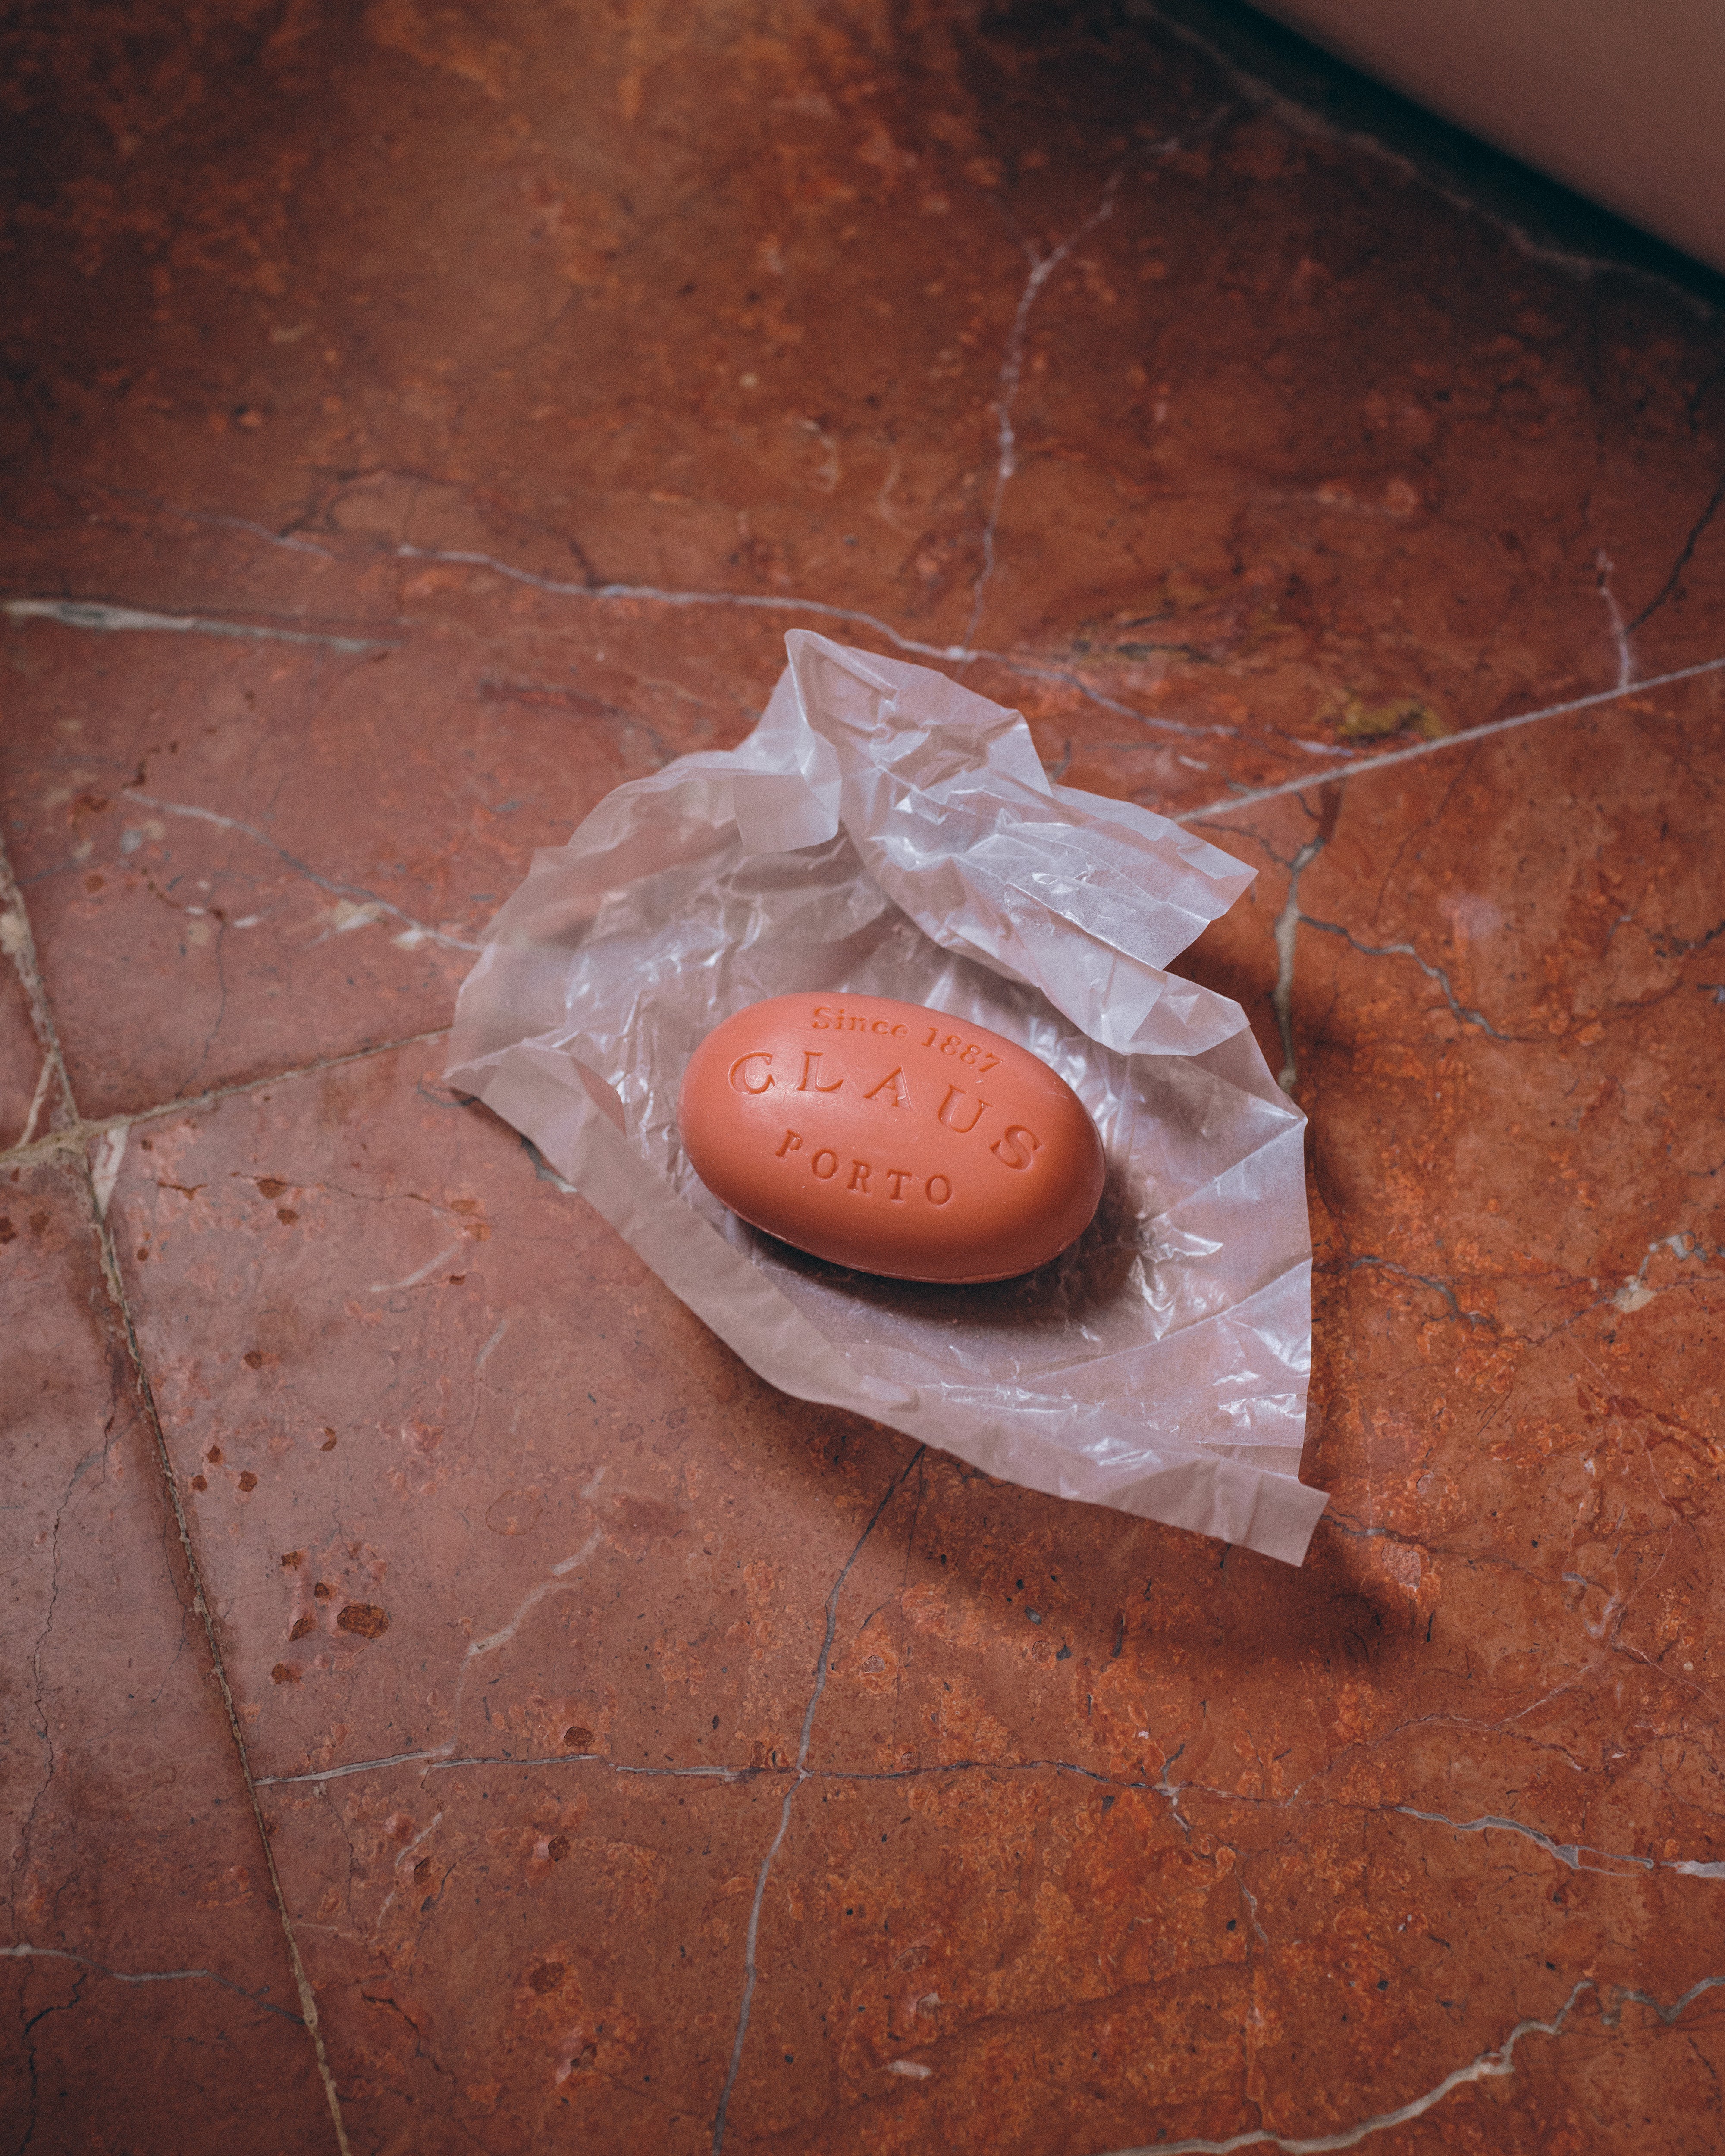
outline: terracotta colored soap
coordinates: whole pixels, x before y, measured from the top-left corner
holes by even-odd
[[[706,1037],[690,1061],[681,1090],[678,1122],[687,1155],[708,1189],[743,1219],[803,1250],[860,1271],[919,1281],[975,1282],[1014,1277],[1042,1264],[1070,1245],[1091,1221],[1103,1187],[1104,1155],[1094,1124],[1073,1091],[1040,1059],[992,1031],[893,998],[812,993],[771,998],[740,1011]]]

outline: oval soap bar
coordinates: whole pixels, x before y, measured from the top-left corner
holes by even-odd
[[[1067,1247],[1091,1221],[1104,1184],[1104,1155],[1096,1127],[1075,1092],[1040,1059],[996,1034],[919,1006],[879,997],[806,994],[759,1002],[726,1020],[703,1040],[689,1063],[681,1090],[678,1122],[689,1158],[708,1189],[746,1220],[810,1254],[865,1272],[917,1281],[982,1282],[1030,1271]]]

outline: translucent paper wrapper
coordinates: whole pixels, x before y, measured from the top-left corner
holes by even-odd
[[[1163,968],[1242,892],[1253,871],[1160,817],[1049,782],[1022,718],[932,671],[792,631],[787,665],[759,725],[737,751],[689,755],[608,795],[562,850],[543,851],[496,919],[460,995],[448,1078],[521,1131],[691,1308],[758,1373],[789,1394],[866,1414],[1007,1481],[1186,1527],[1298,1563],[1327,1499],[1298,1481],[1310,1356],[1310,1252],[1300,1115],[1274,1082],[1238,1005]],[[807,991],[894,996],[998,1031],[1040,1056],[1076,1090],[1101,1132],[1109,1178],[1095,1224],[1066,1254],[1024,1279],[973,1287],[890,1282],[809,1258],[741,1222],[703,1188],[681,1149],[675,1104],[691,1052],[719,1021],[757,999]]]

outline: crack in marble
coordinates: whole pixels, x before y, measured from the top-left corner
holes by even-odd
[[[1253,1929],[1260,1943],[1267,1948],[1271,1943],[1259,1918],[1259,1901],[1246,1885],[1243,1876],[1236,1872],[1236,1884],[1247,1907]]]
[[[1007,488],[1017,469],[1017,445],[1012,416],[1022,376],[1024,341],[1029,315],[1044,285],[1086,237],[1111,215],[1116,196],[1127,172],[1123,166],[1109,178],[1097,208],[1075,229],[1046,254],[1041,254],[1032,240],[1020,243],[1030,266],[1004,346],[996,398],[997,431],[997,467],[993,495],[982,535],[983,565],[973,593],[973,608],[963,641],[972,644],[983,613],[987,588],[996,571],[998,525]]]
[[[266,543],[285,551],[308,553],[326,560],[336,558],[332,550],[288,532],[276,532],[266,526],[241,517],[211,511],[201,511],[177,507],[171,504],[157,504],[161,514],[182,516],[189,522],[239,531],[264,540]]]
[[[1509,1341],[1534,1349],[1607,1308],[1633,1314],[1662,1293],[1699,1291],[1725,1282],[1725,1273],[1703,1271],[1695,1277],[1672,1279],[1659,1288],[1648,1288],[1644,1279],[1651,1256],[1668,1248],[1686,1265],[1725,1256],[1725,1246],[1711,1250],[1697,1237],[1681,1230],[1673,1235],[1655,1239],[1636,1273],[1625,1277],[1617,1289],[1600,1289],[1599,1278],[1554,1267],[1509,1270],[1479,1270],[1466,1276],[1473,1282],[1497,1289],[1536,1290],[1550,1297],[1584,1288],[1590,1291],[1568,1316],[1541,1330],[1519,1328],[1486,1312],[1462,1308],[1455,1298],[1453,1315],[1501,1333]],[[1363,1267],[1379,1268],[1429,1287],[1448,1300],[1454,1296],[1453,1286],[1441,1276],[1424,1276],[1386,1258],[1368,1253],[1338,1265],[1328,1263],[1314,1267],[1314,1278],[1330,1280]],[[1482,1553],[1470,1554],[1471,1562],[1497,1562]],[[1341,1517],[1333,1509],[1325,1517],[1339,1523]]]
[[[718,2156],[723,2147],[728,2107],[742,2061],[757,1981],[757,1953],[760,1916],[768,1877],[788,1829],[792,1808],[798,1784],[793,1783],[783,1796],[778,1829],[760,1867],[746,1932],[743,1985],[732,2054],[713,2121],[711,2140],[712,2156]]]
[[[270,1902],[280,1921],[285,1951],[332,2123],[339,2156],[354,2156],[342,2113],[339,2092],[320,2026],[316,1996],[300,1953],[246,1748],[240,1716],[223,1657],[184,1503],[126,1287],[111,1224],[96,1205],[94,1182],[87,1182],[102,1276],[119,1327],[148,1440],[153,1451],[192,1594],[193,1612],[203,1631],[269,1885]],[[76,1116],[76,1103],[68,1089],[69,1105]],[[87,1180],[91,1172],[86,1158],[83,1163]]]
[[[1291,1096],[1299,1076],[1293,1037],[1291,1009],[1298,929],[1308,919],[1299,908],[1299,890],[1304,872],[1327,847],[1334,833],[1341,803],[1339,791],[1332,786],[1321,788],[1317,833],[1297,850],[1291,860],[1285,860],[1255,834],[1241,834],[1263,846],[1271,857],[1288,870],[1290,880],[1285,901],[1273,926],[1272,936],[1278,958],[1278,969],[1271,998],[1283,1048],[1284,1063],[1277,1083]]]
[[[374,1933],[380,1929],[403,1879],[409,1858],[420,1848],[440,1824],[444,1815],[440,1809],[434,1815],[429,1825],[413,1838],[402,1851],[395,1863],[395,1878],[377,1912],[373,1926]]]
[[[365,2005],[395,2015],[414,2035],[416,2056],[424,2060],[439,2079],[447,2083],[452,2094],[459,2088],[459,2082],[454,2071],[443,2063],[429,2040],[427,2032],[398,1999],[366,1989],[367,1984],[391,1981],[391,1973],[384,1970],[360,1979],[355,1988],[358,1998]]]
[[[1497,1331],[1497,1322],[1486,1312],[1462,1309],[1451,1284],[1440,1277],[1418,1274],[1398,1262],[1373,1255],[1364,1255],[1350,1259],[1344,1270],[1349,1272],[1368,1267],[1381,1270],[1415,1282],[1438,1294],[1445,1302],[1451,1316],[1471,1324]]]
[[[1461,1023],[1476,1026],[1500,1044],[1512,1041],[1517,1037],[1498,1031],[1481,1012],[1462,1005],[1455,994],[1446,970],[1423,959],[1414,945],[1404,942],[1378,947],[1363,943],[1343,925],[1310,916],[1300,915],[1300,921],[1320,932],[1342,937],[1358,954],[1374,957],[1397,956],[1412,958],[1423,973],[1438,983],[1453,1015]]]
[[[1602,548],[1595,555],[1596,586],[1605,608],[1617,660],[1617,688],[1625,691],[1634,685],[1637,669],[1629,629],[1611,583],[1615,564]]]
[[[1141,1788],[1161,1797],[1168,1803],[1172,1816],[1184,1835],[1190,1838],[1192,1825],[1180,1809],[1180,1799],[1186,1789],[1202,1786],[1193,1783],[1176,1784],[1169,1778],[1171,1770],[1187,1748],[1189,1740],[1183,1740],[1171,1755],[1165,1755],[1157,1781],[1127,1781],[1122,1785],[1130,1789]],[[1140,1732],[1142,1738],[1147,1732]]]
[[[506,1317],[501,1320],[475,1358],[473,1369],[473,1375],[476,1386],[480,1381],[485,1365],[506,1334],[511,1320]],[[583,1486],[583,1495],[589,1494],[588,1487]]]
[[[775,1762],[745,1766],[645,1766],[617,1760],[603,1753],[490,1754],[452,1757],[439,1748],[404,1753],[295,1774],[257,1777],[257,1787],[316,1784],[398,1766],[424,1764],[431,1771],[501,1766],[525,1769],[554,1767],[594,1766],[620,1776],[650,1779],[709,1779],[739,1784],[780,1775],[848,1784],[896,1782],[957,1773],[984,1772],[1007,1774],[1058,1771],[1122,1789],[1145,1791],[1175,1799],[1188,1788],[1229,1797],[1196,1783],[1178,1784],[1115,1775],[1073,1762],[1049,1758],[1010,1760],[967,1758],[886,1769],[803,1767]]]
[[[1609,1297],[1610,1307],[1630,1314],[1645,1306],[1665,1290],[1647,1287],[1645,1276],[1654,1257],[1661,1250],[1668,1250],[1681,1262],[1701,1261],[1725,1254],[1717,1250],[1710,1251],[1698,1235],[1684,1229],[1651,1240],[1636,1272],[1625,1277],[1619,1288]],[[1669,1283],[1672,1286],[1700,1286],[1720,1276],[1703,1275],[1700,1281]],[[1590,1307],[1602,1306],[1597,1302]]]
[[[25,2021],[22,2033],[25,2045],[29,2092],[28,2123],[23,2139],[18,2145],[18,2156],[24,2156],[33,2141],[39,2120],[39,2076],[34,2032],[39,2025],[54,2013],[74,2010],[82,2002],[86,1974],[81,1972],[74,1980],[70,1998],[64,2001],[50,2003]]]
[[[317,1075],[446,1037],[449,1028],[442,1027],[285,1068],[107,1117],[85,1119],[75,1115],[67,1124],[28,1145],[21,1144],[0,1152],[0,1168],[33,1166],[56,1158],[80,1158],[88,1146],[97,1145],[110,1137],[174,1114],[189,1113],[299,1078]]]
[[[806,614],[870,629],[903,653],[964,665],[978,661],[995,665],[1009,673],[1067,687],[1095,704],[1147,728],[1184,737],[1238,736],[1238,727],[1189,724],[1149,714],[1103,693],[1072,670],[960,644],[939,645],[907,636],[875,614],[823,601],[756,593],[691,591],[631,583],[586,584],[547,578],[476,551],[428,549],[402,543],[394,549],[397,557],[481,567],[551,595],[592,601],[640,601],[675,607],[711,607]]]
[[[98,1219],[105,1219],[109,1204],[123,1161],[130,1134],[129,1125],[105,1132],[91,1150],[90,1163],[90,1181]]]
[[[1299,889],[1303,873],[1325,849],[1330,834],[1322,830],[1298,850],[1290,865],[1290,880],[1286,900],[1274,925],[1273,937],[1278,958],[1278,973],[1271,998],[1283,1048],[1284,1063],[1277,1081],[1284,1092],[1291,1095],[1299,1076],[1293,1035],[1291,1008],[1298,928],[1304,917],[1299,909]]]
[[[43,1059],[23,1132],[14,1145],[0,1151],[0,1158],[33,1145],[37,1118],[49,1094],[57,1092],[59,1113],[75,1115],[64,1055],[39,961],[27,906],[13,874],[3,839],[0,835],[0,952],[10,963],[25,996],[30,1022]],[[50,1111],[50,1132],[54,1119]]]
[[[1467,1821],[1399,1804],[1390,1809],[1413,1818],[1448,1826],[1458,1833],[1509,1832],[1527,1839],[1573,1871],[1596,1872],[1607,1876],[1625,1876],[1605,1871],[1606,1865],[1623,1865],[1646,1871],[1666,1870],[1700,1878],[1725,1880],[1725,1861],[1660,1859],[1601,1850],[1584,1842],[1560,1843],[1548,1835],[1502,1815],[1484,1815]],[[1584,1860],[1589,1854],[1604,1859],[1603,1864],[1589,1864]]]
[[[200,1979],[208,1980],[242,1997],[262,2010],[282,2017],[297,2026],[305,2025],[301,2016],[267,1999],[219,1972],[203,1967],[162,1971],[130,1972],[120,1969],[69,1950],[21,1943],[0,1947],[0,1958],[61,1961],[74,1965],[85,1971],[125,1984],[137,1985]]]
[[[19,1147],[27,1147],[33,1142],[37,1121],[52,1085],[54,1074],[51,1059],[44,1055],[22,1132],[17,1142]]]
[[[244,532],[284,551],[311,554],[326,560],[336,558],[333,550],[305,538],[294,536],[294,525],[280,530],[250,519],[217,511],[194,509],[141,490],[97,485],[66,489],[68,498],[81,505],[92,523],[130,517],[141,508],[163,518]]]
[[[477,954],[481,947],[427,926],[392,902],[382,899],[363,887],[328,878],[275,842],[263,831],[239,819],[203,807],[166,800],[131,787],[121,788],[121,798],[142,803],[162,813],[202,822],[239,834],[266,849],[302,878],[347,903],[347,911],[340,914],[320,941],[362,927],[386,914],[405,924],[404,932],[391,939],[402,947],[410,949],[426,941],[443,947]]]
[[[1722,478],[1686,536],[1669,574],[1656,595],[1627,625],[1628,633],[1634,634],[1671,598],[1700,542],[1725,501],[1725,476]]]
[[[388,639],[346,637],[331,634],[232,621],[212,616],[173,615],[101,602],[19,598],[0,602],[0,611],[16,622],[36,618],[102,634],[139,631],[197,634],[251,640],[281,641],[327,649],[352,656],[402,647]]]
[[[792,1809],[798,1791],[810,1777],[808,1763],[814,1719],[830,1671],[839,1599],[850,1573],[891,1502],[926,1455],[927,1445],[919,1445],[880,1500],[826,1598],[824,1631],[802,1727],[793,1784],[785,1791],[778,1830],[760,1866],[746,1934],[743,1982],[730,2063],[714,2115],[711,2139],[712,2156],[721,2156],[726,2132],[728,2107],[742,2060],[757,1981],[757,1950],[761,1910],[773,1866],[788,1829]]]
[[[80,1115],[35,960],[28,913],[0,846],[0,894],[9,923],[7,947],[15,963],[23,952],[24,978],[32,995],[32,1016],[54,1061],[69,1122],[45,1140],[0,1157],[20,1164],[54,1157],[79,1163],[85,1178],[103,1279],[125,1342],[125,1351],[177,1534],[193,1594],[193,1610],[202,1625],[252,1815],[301,2011],[297,2018],[311,2036],[341,2156],[352,2156],[337,2090],[317,2021],[316,2000],[288,1919],[279,1875],[252,1778],[235,1702],[223,1664],[191,1536],[124,1284],[110,1225],[99,1201],[85,1143],[93,1134],[105,1140],[139,1122],[172,1111],[167,1106],[88,1122]],[[216,1099],[276,1081],[267,1077],[214,1091],[205,1098]],[[78,1960],[63,1950],[15,1947],[3,1950],[20,1958],[28,1953]],[[29,2047],[33,2134],[35,2118],[35,2057]],[[89,1465],[93,1454],[80,1463],[66,1495]],[[327,1060],[335,1063],[358,1060],[352,1056]]]
[[[1725,670],[1724,654],[1621,686],[1615,686],[1486,723],[1473,728],[1336,765],[1328,770],[1256,788],[1247,788],[1199,808],[1170,813],[1170,819],[1183,825],[1299,793],[1323,784],[1344,783],[1373,773],[1491,738],[1538,722],[1606,706],[1630,696],[1643,696]]]
[[[549,1574],[523,1598],[514,1615],[504,1625],[481,1639],[469,1643],[464,1660],[464,1671],[473,1661],[502,1646],[516,1635],[521,1625],[533,1609],[562,1586],[569,1575],[582,1567],[604,1540],[603,1528],[594,1527],[578,1550],[551,1567]],[[452,1734],[448,1748],[452,1752],[457,1739],[460,1702],[459,1680],[452,1712]]]
[[[594,1768],[621,1778],[654,1780],[705,1779],[735,1785],[788,1777],[787,1800],[809,1779],[845,1786],[893,1784],[971,1774],[1018,1776],[1055,1772],[1124,1793],[1163,1798],[1183,1834],[1190,1836],[1194,1825],[1179,1810],[1180,1799],[1190,1793],[1220,1805],[1240,1805],[1253,1810],[1319,1810],[1399,1815],[1465,1833],[1497,1829],[1519,1835],[1570,1869],[1609,1876],[1626,1876],[1579,1860],[1589,1853],[1644,1871],[1661,1870],[1703,1880],[1725,1879],[1725,1861],[1642,1858],[1601,1851],[1587,1843],[1568,1843],[1504,1815],[1488,1815],[1467,1821],[1404,1803],[1305,1797],[1303,1783],[1286,1797],[1254,1795],[1194,1780],[1174,1782],[1169,1772],[1186,1748],[1183,1743],[1166,1761],[1157,1779],[1120,1774],[1056,1758],[1004,1759],[969,1757],[891,1768],[844,1768],[773,1763],[745,1766],[651,1766],[621,1762],[600,1753],[449,1755],[442,1751],[415,1751],[297,1774],[257,1777],[257,1788],[320,1785],[356,1775],[406,1766],[423,1766],[428,1773],[488,1768]],[[1502,1731],[1504,1726],[1462,1722],[1469,1728]]]
[[[373,1295],[396,1292],[416,1286],[458,1252],[463,1245],[458,1239],[402,1280],[393,1283],[376,1282],[370,1284],[367,1292]]]
[[[523,1596],[509,1620],[481,1639],[469,1643],[457,1671],[450,1715],[450,1735],[443,1743],[375,1760],[293,1775],[258,1776],[254,1784],[258,1788],[329,1782],[355,1774],[398,1765],[423,1765],[429,1772],[439,1768],[488,1763],[480,1758],[455,1758],[465,1692],[471,1667],[475,1660],[508,1644],[535,1607],[567,1584],[568,1576],[584,1564],[604,1540],[603,1529],[595,1527],[578,1549],[557,1563]],[[415,1278],[444,1261],[449,1253],[444,1251]],[[591,1755],[554,1754],[557,1763]],[[522,1759],[521,1765],[553,1763]]]
[[[1667,2027],[1672,2025],[1697,1998],[1725,1983],[1725,1975],[1711,1975],[1696,1982],[1669,2009],[1637,1989],[1616,1991],[1617,2008],[1607,2010],[1605,1991],[1595,1978],[1584,1978],[1574,1986],[1566,2001],[1548,2020],[1530,2016],[1518,2020],[1498,2044],[1447,2074],[1429,2091],[1391,2111],[1378,2113],[1333,2133],[1298,2138],[1281,2135],[1267,2128],[1250,2129],[1221,2140],[1194,2138],[1133,2145],[1108,2152],[1106,2156],[1230,2156],[1251,2148],[1268,2148],[1287,2156],[1323,2156],[1356,2147],[1375,2134],[1418,2120],[1460,2087],[1487,2079],[1513,2075],[1515,2050],[1527,2036],[1560,2037],[1581,1996],[1591,1990],[1600,2000],[1602,2021],[1615,2028],[1623,2004],[1632,2001],[1649,2007]]]
[[[747,1782],[768,1774],[795,1773],[791,1766],[708,1767],[641,1766],[614,1760],[603,1753],[568,1753],[546,1755],[499,1753],[454,1757],[442,1748],[407,1752],[292,1774],[258,1776],[257,1788],[323,1784],[358,1774],[382,1771],[399,1766],[423,1766],[429,1772],[499,1766],[529,1768],[594,1764],[618,1775],[655,1779],[713,1779],[728,1782]]]

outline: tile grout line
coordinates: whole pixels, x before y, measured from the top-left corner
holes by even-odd
[[[98,1204],[86,1155],[82,1173],[90,1197],[101,1267],[110,1295],[123,1327],[129,1356],[189,1575],[195,1612],[201,1621],[257,1833],[307,2033],[311,2039],[341,2156],[352,2156],[336,2081],[324,2043],[315,1995],[297,1944],[228,1676],[223,1661],[182,1497],[173,1471],[152,1386],[145,1363],[120,1270],[113,1235],[105,1212]]]
[[[27,998],[32,1023],[44,1059],[43,1078],[51,1075],[60,1096],[49,1110],[49,1132],[43,1142],[51,1146],[59,1135],[54,1126],[55,1116],[75,1115],[69,1080],[35,947],[25,901],[13,874],[3,839],[0,835],[0,951],[9,957]],[[40,1079],[22,1144],[10,1152],[0,1151],[0,1163],[28,1147],[43,1089]]]
[[[188,1096],[95,1119],[78,1116],[39,1139],[0,1153],[0,1168],[32,1165],[77,1151],[87,1142],[183,1111],[197,1111],[275,1084],[282,1084],[445,1037],[451,1029],[442,1026],[297,1065],[290,1066]],[[66,1098],[71,1100],[69,1084],[65,1084]]]
[[[203,1626],[268,1875],[301,2011],[330,2110],[340,2156],[352,2156],[336,2082],[321,2032],[316,1999],[298,1948],[201,1573],[119,1266],[117,1254],[105,1207],[99,1202],[85,1142],[87,1131],[131,1125],[129,1117],[89,1126],[80,1116],[36,954],[28,911],[0,839],[0,909],[13,927],[18,947],[12,954],[31,1000],[32,1018],[59,1081],[62,1108],[70,1119],[40,1147],[21,1148],[0,1160],[76,1156],[80,1180],[88,1197],[105,1285],[123,1327],[129,1360],[180,1541],[198,1617]]]

